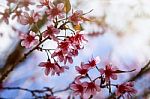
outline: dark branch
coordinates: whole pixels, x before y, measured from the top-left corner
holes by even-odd
[[[52,89],[50,88],[45,87],[44,89],[40,90],[31,90],[26,88],[16,87],[2,87],[3,90],[20,90],[25,91],[31,93],[33,97],[37,98],[41,97],[45,97],[47,93],[48,94],[49,92],[49,95],[52,95]],[[38,94],[40,94],[45,94],[42,96]]]

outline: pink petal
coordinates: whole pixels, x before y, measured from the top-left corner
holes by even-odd
[[[52,8],[56,7],[55,6],[52,2],[49,2],[49,6]]]
[[[43,34],[43,36],[44,38],[48,36],[48,34],[46,30]]]
[[[56,72],[54,71],[55,70],[51,71],[51,74],[52,76],[55,75]]]
[[[19,38],[21,39],[25,39],[27,36],[27,34],[23,33],[19,33]]]
[[[53,34],[52,38],[54,41],[59,42],[59,39],[55,36]]]
[[[60,18],[64,18],[65,16],[63,14],[59,14],[58,18],[59,17]]]
[[[48,68],[45,69],[45,73],[47,76],[50,72],[50,69]]]
[[[71,84],[70,87],[72,90],[78,90],[77,85],[75,84]]]
[[[39,65],[39,66],[44,67],[46,66],[46,62],[41,62]]]
[[[79,71],[82,69],[78,66],[75,66],[75,68],[78,72]]]
[[[26,47],[24,48],[30,48],[30,46],[29,42],[28,42],[24,40],[24,41],[21,42],[21,45],[24,46]]]
[[[51,20],[53,18],[50,14],[47,18],[47,19]]]
[[[60,71],[60,67],[58,65],[54,65],[54,70],[55,72],[59,72]]]
[[[31,43],[34,45],[38,45],[39,41],[40,40],[35,40]]]
[[[88,86],[88,82],[84,82],[82,83],[83,87],[87,87]]]
[[[61,63],[64,59],[64,57],[63,56],[59,56],[59,60]]]
[[[98,70],[100,71],[99,72],[102,74],[106,73],[104,72],[106,71],[102,68]]]
[[[92,90],[87,94],[95,95],[96,94],[96,90],[94,90],[96,89]]]
[[[55,52],[51,54],[51,58],[55,57],[57,55],[57,51],[55,51]]]
[[[71,65],[73,63],[73,59],[70,57],[69,56],[68,60]]]
[[[96,84],[96,89],[98,92],[101,91],[101,88],[97,85]]]
[[[105,81],[107,82],[111,79],[109,77],[105,77]]]
[[[59,29],[55,29],[53,30],[54,34],[57,34],[61,31]]]
[[[51,11],[50,10],[46,10],[45,13],[49,15],[50,13],[51,15]]]
[[[111,65],[109,63],[107,66],[106,64],[106,69],[109,70],[111,69]]]
[[[31,31],[30,31],[29,35],[33,36],[34,38],[35,36],[35,32]]]
[[[76,77],[75,80],[76,83],[79,84],[81,83],[80,78],[83,76],[80,75]]]
[[[64,58],[64,64],[66,64],[67,60],[68,59]]]
[[[118,91],[117,91],[114,93],[118,96],[120,96],[122,94]]]
[[[64,5],[65,4],[61,3],[57,5],[57,7],[61,12],[63,10],[64,6]]]
[[[116,74],[112,74],[111,77],[114,81],[115,80],[117,79],[117,75]]]

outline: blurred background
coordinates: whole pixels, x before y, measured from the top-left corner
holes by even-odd
[[[86,34],[86,38],[88,39],[88,43],[86,44],[84,49],[79,52],[79,56],[74,58],[74,63],[70,65],[70,69],[66,72],[60,76],[45,76],[44,71],[38,64],[46,59],[46,54],[41,52],[35,51],[24,61],[16,65],[13,71],[9,75],[6,80],[4,86],[14,87],[15,86],[19,86],[24,88],[35,89],[41,89],[44,87],[51,87],[55,90],[62,89],[66,88],[74,79],[75,76],[77,75],[74,66],[79,66],[81,61],[86,62],[93,57],[99,56],[101,58],[101,62],[98,67],[104,67],[104,63],[111,62],[115,66],[123,70],[129,70],[136,69],[136,71],[131,73],[124,74],[120,74],[117,81],[113,81],[113,83],[121,83],[126,81],[131,78],[138,73],[143,66],[149,61],[150,57],[150,4],[149,0],[91,0],[93,1],[85,0],[70,0],[72,5],[72,9],[76,10],[79,9],[87,12],[93,9],[93,11],[86,15],[92,19],[90,23],[88,22],[82,25],[83,28]],[[19,58],[26,50],[20,46],[20,41],[16,32],[12,28],[13,25],[18,29],[25,32],[28,31],[28,26],[23,26],[16,23],[16,20],[10,20],[9,25],[3,22],[0,23],[0,75]],[[138,91],[137,95],[133,98],[144,99],[150,99],[150,70],[149,70],[135,80],[135,87]],[[16,91],[9,91],[5,90],[0,92],[0,97],[20,99],[30,98],[31,94],[27,92],[15,90]],[[110,94],[105,91],[102,91],[93,98],[97,99],[105,99]],[[3,12],[6,7],[7,0],[0,0],[0,12]],[[69,90],[61,93],[56,94],[64,99],[68,96]],[[98,74],[92,70],[89,76],[94,77]],[[40,29],[44,28],[44,26]]]

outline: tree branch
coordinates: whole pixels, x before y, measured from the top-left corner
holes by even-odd
[[[46,96],[44,95],[49,93],[51,96],[52,94],[52,89],[47,87],[44,88],[40,90],[33,90],[25,88],[17,87],[2,87],[3,90],[20,90],[28,92],[32,94],[32,96],[36,98],[36,99],[40,97],[44,97]],[[42,96],[38,95],[40,94],[45,94]]]

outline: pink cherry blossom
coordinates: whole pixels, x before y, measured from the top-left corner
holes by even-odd
[[[118,85],[117,88],[116,95],[118,96],[122,96],[127,93],[127,95],[128,97],[132,95],[132,94],[136,94],[138,92],[132,87],[134,87],[134,83],[132,82],[125,82],[125,83]]]
[[[100,73],[105,75],[105,79],[107,82],[111,79],[110,78],[114,80],[118,79],[117,78],[117,76],[115,72],[115,71],[119,69],[116,67],[112,67],[111,63],[110,65],[109,63],[107,66],[106,64],[105,71],[103,68],[99,69]]]
[[[39,65],[39,66],[44,67],[45,67],[45,74],[48,75],[51,71],[51,75],[55,75],[56,73],[60,72],[60,69],[58,65],[54,63],[52,63],[49,61],[45,62],[41,62]]]
[[[64,41],[66,45],[69,46],[69,45],[73,47],[74,49],[75,51],[76,49],[76,53],[78,49],[81,49],[81,47],[80,47],[82,42],[85,41],[87,41],[84,36],[84,35],[79,33],[78,31],[76,34],[76,35],[69,37],[67,37],[69,38],[64,40],[66,41]],[[66,46],[65,48],[67,48]],[[70,48],[71,48],[72,47],[70,47]],[[68,48],[69,48],[69,47],[68,47]]]
[[[48,15],[48,19],[52,19],[56,17],[57,16],[60,18],[64,17],[63,13],[64,15],[64,4],[62,3],[58,4],[56,6],[54,5],[51,6],[50,9],[47,10],[46,13]]]
[[[94,58],[89,61],[86,65],[87,68],[94,68],[100,61],[100,59],[98,55],[94,60]]]
[[[64,61],[64,55],[62,51],[63,50],[56,50],[51,56],[52,58],[56,56],[57,56],[59,61],[62,62]]]
[[[64,54],[62,50],[57,50],[59,51],[55,51],[51,56],[52,58],[56,56],[57,56],[59,61],[62,62],[64,61],[64,65],[65,63],[66,65],[67,61],[72,64],[73,63],[73,59],[72,59],[71,55],[67,54]]]
[[[39,40],[35,38],[37,37],[36,36],[34,32],[30,31],[30,33],[28,34],[20,33],[20,38],[22,41],[21,40],[21,45],[27,48],[31,48],[33,46],[38,44]]]
[[[69,52],[67,51],[71,51],[70,50],[71,43],[69,41],[65,40],[65,41],[60,42],[58,48],[62,50],[63,54],[67,54]]]
[[[75,67],[79,74],[80,73],[82,75],[86,75],[88,71],[88,70],[83,62],[81,62],[81,67],[77,66]]]
[[[81,44],[83,40],[85,40],[82,34],[76,34],[76,35],[69,37],[64,40],[60,42],[59,43],[58,47],[54,53],[53,52],[52,57],[58,57],[58,58],[60,62],[64,62],[65,65],[67,62],[67,61],[72,64],[73,62],[73,57],[77,56],[78,54],[78,50],[82,49],[81,48],[81,45],[79,44]],[[47,30],[46,33],[48,32]],[[52,35],[51,33],[50,35]]]
[[[65,69],[69,69],[69,67],[67,66],[61,66],[58,64],[59,63],[55,61],[54,64],[55,62],[55,66],[56,64],[59,68],[58,72],[57,70],[56,73],[58,76],[62,73],[65,72]]]
[[[94,95],[101,90],[100,87],[100,86],[93,82],[84,82],[83,85],[85,87],[84,92],[90,96],[90,95]]]
[[[70,38],[68,39],[73,45],[79,45],[80,47],[80,44],[84,41],[88,42],[87,41],[82,33],[81,35],[79,31],[78,30],[75,36],[68,37]],[[77,47],[78,46],[76,46],[76,47]]]
[[[37,22],[37,21],[42,19],[42,17],[39,13],[32,11],[30,15],[26,12],[23,13],[25,14],[21,16],[21,18],[20,23],[24,25],[30,24],[28,25],[30,25]]]
[[[83,11],[82,10],[79,10],[75,11],[69,18],[68,17],[69,21],[73,22],[73,24],[77,25],[82,23],[83,21],[81,17],[83,15]]]
[[[80,32],[77,32],[76,35],[72,36],[67,39],[66,40],[67,43],[68,41],[71,46],[70,48],[72,47],[74,49],[71,49],[73,51],[71,53],[76,56],[78,55],[78,50],[83,49],[82,45],[83,41],[86,41],[87,43],[87,41],[82,33],[81,35]]]
[[[84,35],[79,33],[78,31],[74,38],[76,39],[74,40],[78,42],[76,43],[81,43],[82,41],[86,41],[87,43],[87,41],[84,36]]]
[[[43,37],[46,38],[44,37],[49,37],[54,40],[57,41],[58,41],[58,40],[55,35],[56,34],[58,34],[60,32],[59,29],[55,28],[53,25],[49,25],[48,27],[47,25],[47,30],[43,32]]]
[[[68,63],[66,62],[68,61],[71,65],[73,62],[73,60],[71,55],[66,55],[64,59],[64,64]]]
[[[75,81],[75,83],[71,84],[70,87],[73,91],[74,93],[74,95],[78,95],[82,97],[83,97],[84,92],[84,88],[83,83],[79,82],[80,81]]]
[[[59,69],[56,73],[57,75],[61,75],[60,74],[65,72],[66,68],[68,71],[69,67],[67,66],[62,66],[60,67],[59,65]]]
[[[51,61],[46,61],[48,62],[41,62],[39,65],[39,66],[44,67],[45,67],[45,73],[47,76],[50,72],[51,74],[52,75],[56,75],[54,74],[60,75],[60,73],[62,73],[66,70],[64,69],[68,69],[68,66],[60,66],[57,62],[51,63]]]
[[[20,22],[22,15],[21,16],[22,10],[17,10],[15,11],[14,12],[14,16],[13,14],[12,18],[13,20],[16,16],[17,17],[17,21]]]
[[[78,56],[78,49],[71,49],[70,54],[73,56]]]

